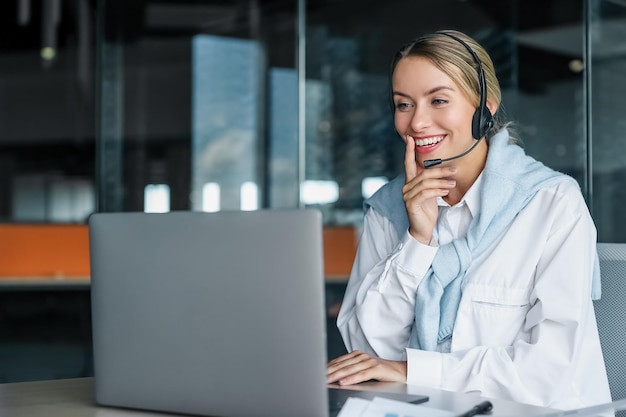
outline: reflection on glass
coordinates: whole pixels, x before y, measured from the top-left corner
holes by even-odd
[[[14,186],[14,193],[12,197],[12,204],[13,220],[28,222],[57,222],[62,223],[84,222],[94,210],[94,190],[92,181],[80,178],[48,177],[41,175],[18,176],[13,182]]]
[[[145,187],[144,196],[144,212],[149,213],[165,213],[170,211],[170,187],[165,184],[150,184]]]
[[[269,68],[269,95],[270,99],[269,112],[269,132],[268,167],[269,191],[270,195],[269,206],[273,208],[291,208],[298,207],[298,83],[296,70],[284,68]]]
[[[95,203],[93,170],[94,128],[94,113],[93,78],[95,71],[93,55],[93,14],[89,9],[94,2],[84,1],[63,2],[59,1],[2,1],[0,5],[0,215],[2,222],[70,223],[83,222],[94,211]]]
[[[259,108],[261,75],[258,70],[260,61],[260,47],[256,41],[237,39],[207,35],[198,35],[193,38],[192,47],[193,58],[192,67],[193,96],[192,101],[192,190],[195,196],[208,181],[220,184],[221,193],[220,204],[222,209],[239,209],[244,205],[251,208],[251,203],[241,201],[240,185],[249,181],[258,182],[257,175],[259,131]],[[201,201],[192,201],[193,210],[199,210],[203,207]]]
[[[258,187],[256,183],[250,181],[246,181],[241,185],[240,198],[241,204],[240,209],[244,211],[250,211],[258,209]]]
[[[84,222],[95,209],[95,203],[93,183],[89,180],[83,179],[60,178],[51,182],[47,197],[49,199],[50,215],[48,220],[54,222]]]
[[[220,187],[218,183],[211,182],[203,185],[202,190],[202,211],[207,212],[216,212],[220,210]]]
[[[308,205],[321,204],[328,204],[336,202],[339,197],[339,188],[337,182],[333,181],[307,180],[303,182],[301,189],[301,198],[304,203]]]
[[[379,188],[386,184],[390,180],[383,176],[378,177],[367,177],[362,180],[361,187],[361,192],[364,199],[371,197]]]

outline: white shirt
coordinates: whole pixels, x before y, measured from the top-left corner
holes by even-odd
[[[371,208],[365,215],[363,233],[337,322],[348,351],[357,349],[382,358],[408,361],[407,383],[463,392],[476,392],[484,396],[561,409],[577,408],[611,401],[591,296],[591,279],[595,254],[596,230],[580,190],[567,180],[541,189],[492,248],[474,260],[466,273],[462,286],[462,296],[451,341],[439,347],[437,352],[407,348],[413,328],[417,288],[429,268],[439,246],[465,235],[472,219],[480,209],[478,194],[482,182],[480,177],[461,201],[452,208],[439,198],[438,241],[425,246],[412,238],[408,232],[399,237],[390,221]]]

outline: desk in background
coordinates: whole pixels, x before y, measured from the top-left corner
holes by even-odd
[[[93,378],[78,378],[72,379],[31,382],[0,384],[0,416],[7,417],[156,417],[173,414],[156,413],[106,407],[98,407],[93,400],[92,388]],[[430,399],[425,405],[436,408],[448,410],[460,413],[472,407],[485,399],[475,394],[463,394],[429,388],[423,388],[397,383],[391,383],[369,382],[352,387],[353,389],[368,390],[382,390],[396,392],[409,392],[429,395]],[[509,401],[493,399],[494,408],[491,417],[536,416],[550,412],[554,410],[526,405]]]

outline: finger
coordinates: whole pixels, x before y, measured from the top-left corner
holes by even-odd
[[[327,375],[327,383],[333,383],[337,382],[343,385],[352,384],[372,379],[370,376],[371,372],[367,372],[368,369],[375,367],[377,363],[376,360],[368,356],[365,360],[361,360],[341,368]]]
[[[370,359],[370,356],[364,353],[357,351],[353,352],[353,353],[343,356],[341,361],[337,361],[333,363],[328,365],[327,370],[327,375],[331,374],[338,371],[349,367]]]
[[[409,188],[403,191],[403,200],[407,210],[412,211],[417,207],[422,206],[425,204],[432,204],[432,201],[438,197],[446,197],[454,187],[453,183],[445,181],[440,184],[435,184],[428,187],[422,186],[413,188]]]
[[[343,375],[331,376],[326,383],[330,384],[334,384],[332,383],[338,384],[342,386],[358,384],[358,383],[366,381],[373,379],[368,376],[367,370],[357,372]]]
[[[336,382],[340,385],[352,385],[371,380],[378,380],[382,381],[386,379],[384,376],[385,370],[375,358],[369,358],[368,360],[355,365],[347,369],[351,372],[344,372],[344,375],[336,379]]]
[[[405,185],[402,190],[403,196],[405,201],[419,195],[425,199],[434,195],[429,195],[429,191],[441,192],[448,191],[456,186],[456,180],[438,179],[429,179],[421,181],[417,184],[410,183]]]
[[[351,352],[338,357],[328,362],[327,367],[330,367],[354,358],[354,357],[362,354],[363,353],[357,350],[355,350]]]
[[[441,189],[438,188],[434,189],[423,190],[418,193],[416,192],[411,192],[404,195],[403,198],[405,205],[406,209],[414,213],[415,208],[424,207],[429,201],[438,197],[444,197],[448,195],[450,191],[449,189]]]
[[[425,170],[421,170],[419,177],[415,177],[410,179],[407,178],[405,182],[405,188],[411,188],[415,186],[422,181],[429,179],[434,179],[447,180],[452,179],[456,171],[456,167],[439,167],[437,168],[430,168]]]
[[[405,155],[405,176],[407,182],[413,179],[417,176],[418,172],[418,168],[415,156],[415,142],[413,138],[407,135]]]
[[[359,383],[371,380],[377,378],[373,376],[372,368],[368,368],[366,369],[344,377],[338,380],[337,383],[342,386],[358,384]]]
[[[355,367],[352,373],[338,380],[340,385],[350,385],[370,380],[374,380],[390,382],[399,382],[406,383],[407,373],[407,362],[403,361],[393,361],[376,358],[369,358],[369,360],[358,365],[364,365],[360,371]]]

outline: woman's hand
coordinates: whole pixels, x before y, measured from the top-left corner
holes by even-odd
[[[399,382],[406,383],[407,373],[407,361],[394,361],[376,358],[356,350],[348,354],[339,357],[329,362],[327,366],[327,383],[337,383],[340,385],[351,385],[370,380],[374,380],[390,382]]]
[[[409,232],[415,239],[424,244],[429,245],[432,237],[432,233],[438,217],[438,206],[436,198],[448,195],[449,191],[456,186],[456,181],[448,178],[457,170],[453,167],[438,167],[426,169],[420,167],[416,160],[415,153],[415,142],[412,137],[407,137],[405,157],[405,184],[402,190],[409,222]]]

